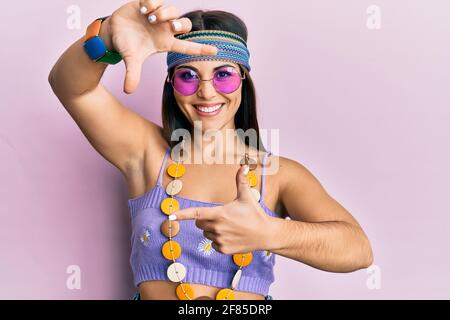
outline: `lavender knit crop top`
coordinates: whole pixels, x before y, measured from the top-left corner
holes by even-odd
[[[138,197],[128,200],[128,205],[131,215],[131,225],[132,229],[130,262],[133,273],[135,287],[145,280],[163,280],[170,281],[167,275],[167,268],[172,262],[164,258],[160,250],[168,238],[161,233],[160,226],[168,217],[160,210],[160,204],[163,199],[170,197],[165,191],[165,186],[162,185],[162,179],[170,149],[170,146],[165,154],[156,185],[149,191]],[[186,267],[186,276],[183,281],[187,283],[197,283],[222,288],[229,288],[233,277],[238,268],[233,262],[232,255],[226,255],[218,252],[208,245],[211,241],[203,236],[203,231],[195,226],[195,220],[180,220],[180,231],[174,239],[182,245],[182,255],[176,260]],[[275,254],[262,250],[254,250],[251,264],[243,268],[241,278],[235,290],[257,293],[266,296],[274,279],[273,268],[275,264]],[[219,203],[212,203],[194,200],[174,195],[175,199],[180,203],[180,210],[189,207],[209,207],[223,205]],[[264,195],[265,166],[262,166],[261,189],[260,205],[267,214],[274,217],[278,215],[265,206],[263,199]],[[266,152],[263,159],[264,165],[270,152]]]

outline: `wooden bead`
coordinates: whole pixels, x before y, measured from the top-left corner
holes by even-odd
[[[196,300],[214,300],[214,299],[208,296],[200,296],[200,297],[193,299]]]
[[[169,238],[171,237],[175,237],[178,233],[180,229],[180,226],[178,222],[176,221],[171,221],[167,219],[161,224],[161,225],[160,229],[162,234],[167,237]]]

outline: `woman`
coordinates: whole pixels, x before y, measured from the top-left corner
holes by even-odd
[[[109,17],[93,22],[87,30],[87,35],[76,42],[61,56],[50,73],[49,81],[56,95],[95,149],[125,175],[129,191],[129,205],[132,222],[132,251],[130,260],[139,297],[143,299],[269,299],[268,290],[274,280],[273,269],[276,253],[322,270],[337,272],[349,272],[367,267],[372,263],[372,250],[366,235],[352,215],[327,193],[316,178],[303,166],[296,161],[273,155],[262,146],[256,115],[255,91],[251,80],[246,26],[237,16],[223,11],[194,11],[181,16],[176,6],[163,6],[163,0],[141,0],[125,4]],[[99,83],[107,64],[114,64],[123,59],[126,66],[124,92],[131,93],[138,87],[142,65],[146,58],[159,52],[167,52],[168,74],[164,86],[162,111],[163,123],[162,128],[126,108]],[[240,134],[237,139],[224,139],[230,130],[235,133],[254,132],[249,142]],[[215,160],[230,156],[237,161],[224,163],[220,161],[196,161],[198,155],[204,160],[214,154]],[[216,135],[211,138],[211,129]]]

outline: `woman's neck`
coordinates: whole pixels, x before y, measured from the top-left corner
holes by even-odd
[[[246,152],[252,157],[257,156],[257,150],[256,149],[245,144],[239,136],[237,135],[236,130],[227,128],[228,129],[216,130],[209,130],[205,133],[201,132],[199,135],[196,131],[190,138],[185,140],[184,149],[189,152],[186,161],[187,163],[200,164],[238,164],[244,157]]]

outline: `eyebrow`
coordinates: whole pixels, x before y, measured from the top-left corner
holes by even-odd
[[[174,69],[176,70],[180,68],[186,68],[191,69],[197,72],[198,72],[200,71],[196,68],[192,66],[186,65],[180,65],[182,66],[178,66]],[[228,64],[224,64],[214,68],[213,71],[214,71],[223,67],[227,66],[235,68],[233,65]]]

